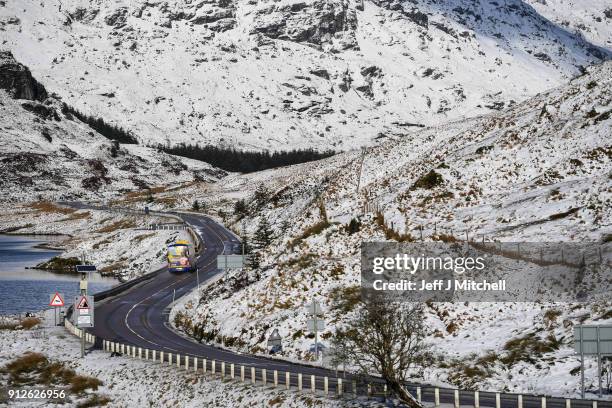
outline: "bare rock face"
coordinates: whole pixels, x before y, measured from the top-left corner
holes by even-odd
[[[11,96],[16,99],[24,99],[36,101],[44,101],[47,97],[47,93],[44,87],[33,78],[29,69],[15,60],[11,52],[7,51],[0,51],[0,89],[4,89],[8,91]]]
[[[127,7],[121,7],[108,14],[104,19],[107,25],[112,26],[116,28],[120,28],[124,27],[127,23],[128,11]]]
[[[254,20],[254,26],[251,32],[263,34],[269,38],[285,40],[340,50],[351,49],[358,49],[355,33],[357,26],[356,10],[348,1],[340,0],[315,0],[297,3],[280,5],[272,4],[257,11],[257,15]]]

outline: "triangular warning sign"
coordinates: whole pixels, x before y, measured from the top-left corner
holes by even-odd
[[[61,307],[64,306],[64,301],[61,296],[57,291],[52,298],[49,304],[49,306],[57,307]]]
[[[78,306],[77,304],[77,309],[89,309],[90,307],[86,296],[82,296],[79,301]]]

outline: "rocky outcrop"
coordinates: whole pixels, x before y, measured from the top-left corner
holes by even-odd
[[[104,19],[107,25],[112,26],[116,28],[120,28],[124,27],[127,23],[128,11],[127,7],[120,7],[111,13],[107,15]]]
[[[11,52],[7,51],[0,51],[0,89],[5,89],[14,99],[24,99],[36,101],[44,101],[47,97],[47,93],[44,87],[33,78],[29,69],[15,60]]]
[[[272,5],[259,9],[255,18],[252,33],[261,33],[270,38],[279,39],[319,46],[329,46],[341,50],[358,48],[355,32],[357,25],[356,9],[347,1],[339,0],[316,0],[297,3],[276,5]]]

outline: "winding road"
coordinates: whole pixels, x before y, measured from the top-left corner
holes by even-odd
[[[101,347],[101,339],[169,353],[175,353],[200,359],[214,360],[255,367],[257,380],[262,378],[262,368],[269,373],[277,369],[282,379],[280,383],[285,384],[284,375],[289,372],[291,386],[297,386],[298,373],[302,373],[305,389],[310,387],[309,375],[315,375],[318,390],[323,389],[323,376],[330,376],[329,389],[332,394],[336,387],[335,372],[324,368],[230,351],[206,344],[200,343],[181,334],[172,329],[168,320],[170,310],[173,300],[185,295],[196,287],[198,277],[197,273],[172,274],[165,268],[125,290],[118,290],[114,293],[96,297],[95,327],[88,331],[99,338],[97,347]],[[203,283],[221,273],[216,266],[217,255],[230,252],[230,248],[239,243],[238,238],[230,231],[207,216],[182,213],[167,213],[166,215],[178,216],[200,236],[203,246],[197,260],[200,282]],[[518,408],[518,394],[499,394],[499,408]],[[541,397],[532,395],[523,395],[522,408],[542,408]],[[496,393],[481,392],[479,398],[480,406],[496,407]],[[454,403],[455,390],[439,388],[440,403]],[[474,406],[474,392],[462,391],[458,394],[462,405]],[[434,402],[434,387],[422,385],[422,401]],[[566,401],[561,398],[547,398],[547,408],[565,408]],[[79,203],[64,203],[74,208],[106,210],[110,209]],[[591,401],[572,400],[572,408],[591,408]],[[347,377],[343,386],[344,392],[353,393],[351,377]],[[366,386],[360,383],[357,387],[357,394],[366,394]],[[600,401],[599,408],[612,408],[612,402]],[[415,396],[417,384],[409,384],[408,388]],[[381,379],[371,379],[380,384]]]

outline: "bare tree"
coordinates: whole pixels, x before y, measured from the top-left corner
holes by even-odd
[[[413,408],[419,408],[423,405],[404,387],[409,369],[417,364],[426,355],[426,347],[423,341],[426,331],[423,322],[423,309],[421,305],[413,305],[382,300],[376,300],[364,304],[359,310],[355,319],[345,328],[337,331],[332,341],[332,360],[335,364],[346,363],[353,365],[364,375],[378,374],[384,379],[389,390],[402,402]]]

